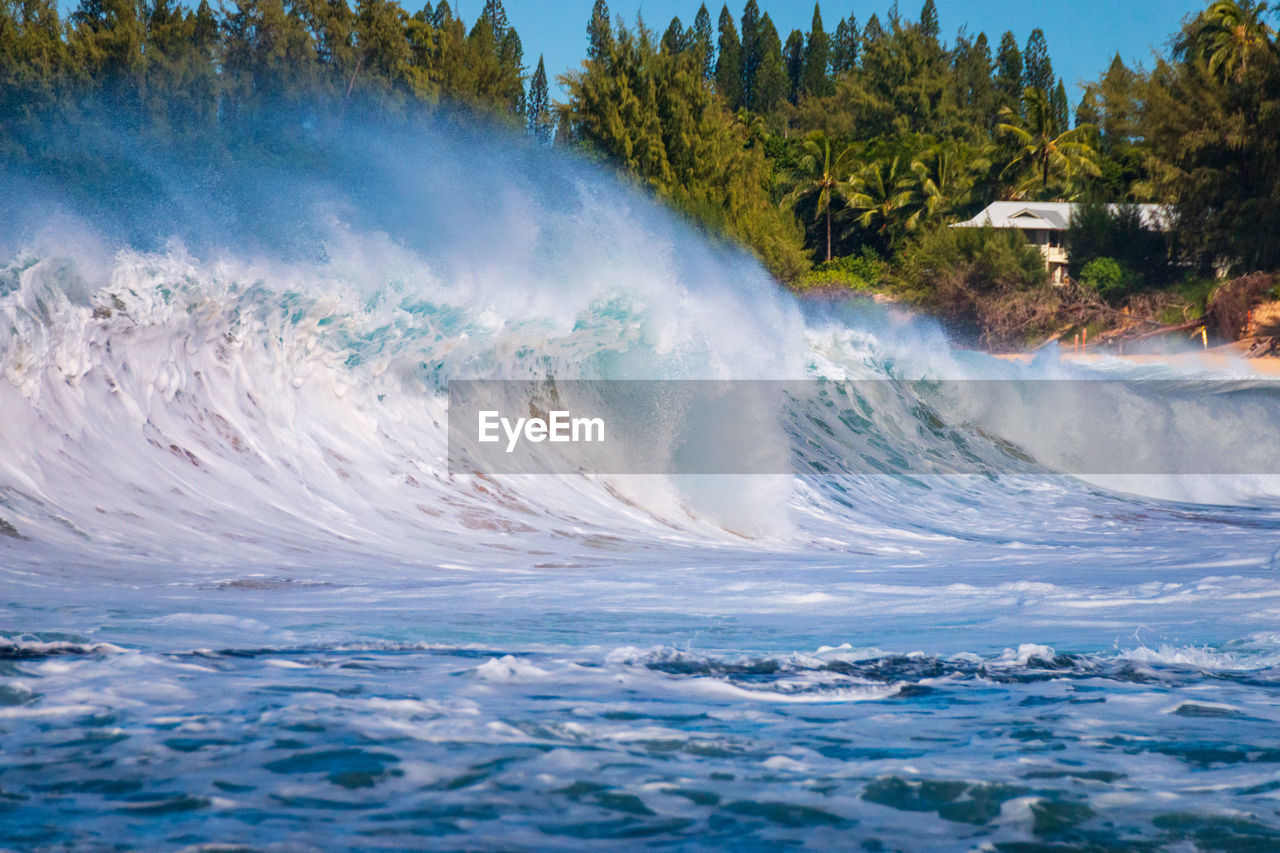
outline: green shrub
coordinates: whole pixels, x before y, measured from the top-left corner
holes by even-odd
[[[797,284],[798,290],[816,287],[839,287],[863,291],[875,290],[883,286],[888,278],[889,266],[879,255],[869,248],[864,247],[862,254],[839,257],[827,262],[821,263],[805,274]]]
[[[1132,285],[1133,275],[1121,264],[1111,257],[1098,257],[1088,262],[1081,271],[1080,278],[1083,284],[1099,293],[1104,299],[1114,299],[1123,294]]]
[[[1038,251],[1027,243],[1019,231],[989,228],[961,228],[939,227],[924,233],[899,255],[898,282],[905,295],[925,305],[939,305],[954,284],[974,293],[989,293],[1008,290],[1027,290],[1043,286],[1047,280],[1044,262]]]
[[[1189,316],[1182,319],[1191,319],[1201,316],[1207,308],[1209,300],[1215,290],[1222,283],[1211,277],[1188,277],[1177,283],[1172,287],[1172,291],[1184,300],[1189,306]]]
[[[1047,287],[1047,273],[1040,252],[1026,242],[1021,233],[1009,229],[939,227],[923,233],[900,253],[892,277],[895,291],[904,298],[936,314],[960,337],[976,336],[989,346],[1014,346],[1045,332],[1061,300],[1058,289]]]

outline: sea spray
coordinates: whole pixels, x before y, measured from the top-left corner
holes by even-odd
[[[108,212],[55,179],[25,179],[22,205],[13,205],[2,309],[9,321],[0,359],[10,383],[26,399],[3,424],[17,446],[57,424],[76,438],[34,482],[19,459],[9,459],[11,480],[31,517],[57,515],[91,538],[109,516],[153,518],[150,532],[211,524],[254,538],[258,519],[307,530],[320,517],[330,534],[367,542],[386,526],[388,506],[403,507],[394,515],[426,524],[412,480],[439,506],[446,493],[478,494],[467,484],[442,485],[440,427],[448,418],[438,399],[448,378],[459,376],[781,377],[802,369],[800,313],[751,259],[726,247],[710,247],[642,195],[561,156],[474,132],[427,127],[411,133],[372,129],[306,137],[313,158],[342,166],[325,172],[250,161],[208,183],[186,184],[182,175],[209,174],[207,165],[135,143],[111,128],[98,143],[149,179],[115,188],[121,206]],[[609,487],[664,519],[725,515],[706,489],[616,483]],[[785,517],[786,491],[763,490],[769,510],[742,507],[749,487],[734,489],[726,524],[750,532],[762,518]],[[191,507],[156,518],[176,488]],[[109,480],[78,491],[70,485],[91,469]],[[598,483],[560,487],[596,493]],[[185,212],[172,220],[158,216],[162,208]]]

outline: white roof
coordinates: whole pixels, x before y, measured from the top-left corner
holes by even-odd
[[[993,203],[969,220],[957,223],[955,227],[982,227],[989,226],[999,229],[1046,230],[1062,231],[1068,229],[1073,212],[1078,205],[1070,202],[1046,202],[1001,201]],[[1171,224],[1172,212],[1167,206],[1155,204],[1136,204],[1143,225],[1154,230],[1167,230]],[[1110,203],[1107,209],[1114,213],[1124,205]]]

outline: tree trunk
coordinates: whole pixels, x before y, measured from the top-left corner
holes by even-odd
[[[826,212],[826,239],[827,243],[826,250],[826,261],[829,262],[832,260],[831,233],[832,217],[829,202]]]

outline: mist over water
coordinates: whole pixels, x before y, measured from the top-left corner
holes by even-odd
[[[1044,356],[1025,366],[951,349],[936,326],[883,307],[802,305],[779,289],[750,257],[708,237],[595,166],[460,125],[350,123],[338,133],[297,116],[245,139],[234,159],[162,148],[123,128],[101,128],[92,150],[117,169],[7,174],[0,214],[0,747],[16,759],[0,769],[0,844],[25,849],[141,844],[166,849],[208,843],[310,847],[592,847],[605,837],[634,845],[956,848],[1029,842],[1123,849],[1183,844],[1210,849],[1280,843],[1274,800],[1280,750],[1276,737],[1278,491],[1270,477],[1106,479],[1006,473],[1007,443],[1047,466],[1059,418],[1003,415],[1013,437],[983,431],[992,417],[947,424],[906,384],[834,404],[828,419],[780,415],[776,451],[796,454],[796,477],[460,476],[447,472],[448,379],[801,379],[838,381],[1173,376],[1173,371],[1106,365],[1089,372]],[[921,455],[991,468],[951,477],[840,476],[853,452],[875,461]],[[1205,422],[1267,439],[1264,415]],[[678,453],[658,430],[647,453]]]

